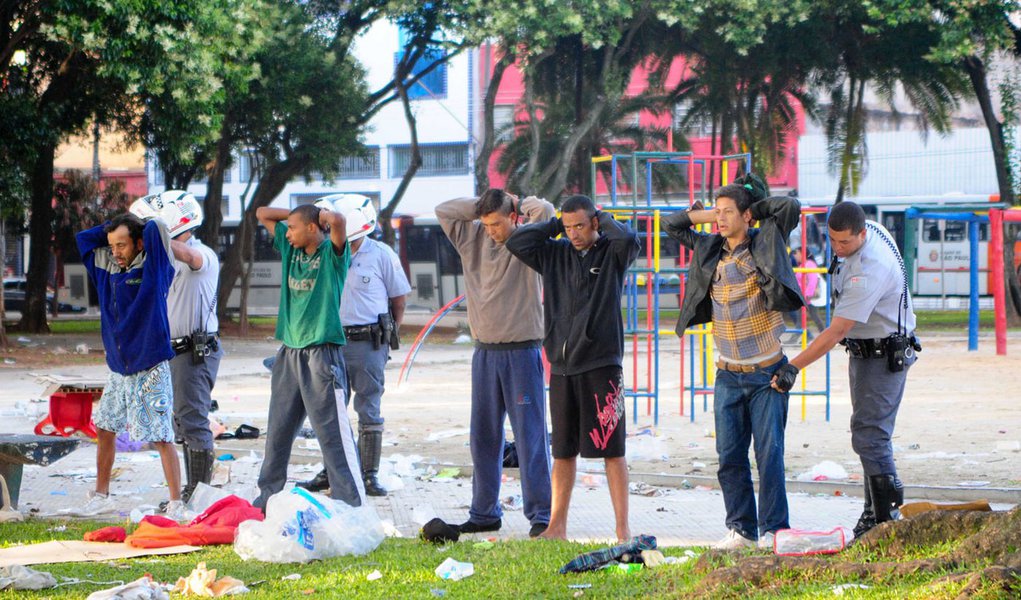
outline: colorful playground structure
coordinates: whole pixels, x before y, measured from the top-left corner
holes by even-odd
[[[601,208],[629,223],[642,239],[644,250],[625,281],[624,322],[627,341],[625,364],[626,396],[632,400],[632,420],[638,423],[639,400],[645,399],[645,412],[658,426],[661,396],[665,399],[661,371],[663,336],[673,336],[678,311],[684,292],[690,252],[668,239],[661,229],[661,218],[674,211],[687,209],[699,200],[705,207],[712,207],[711,191],[732,181],[732,175],[751,170],[751,154],[701,156],[688,152],[636,152],[629,154],[605,155],[591,158],[592,187],[608,195],[609,203]],[[914,206],[904,212],[907,219],[951,220],[968,222],[971,244],[971,290],[969,324],[969,350],[977,350],[978,328],[978,276],[977,223],[990,223],[990,275],[995,308],[996,354],[1006,354],[1006,314],[1003,259],[1003,222],[1021,222],[1021,209],[1008,209],[1000,203],[970,206]],[[678,388],[678,413],[695,421],[697,399],[701,396],[703,413],[709,410],[708,396],[712,395],[715,376],[714,348],[711,323],[686,330],[679,335]],[[801,398],[801,420],[808,420],[810,398],[823,398],[826,421],[831,417],[831,358],[826,354],[823,377],[810,378],[802,371],[800,389],[791,393]],[[406,383],[417,355],[431,331],[443,317],[465,300],[459,295],[436,312],[419,333],[402,366],[397,382]],[[810,257],[807,220],[828,213],[829,207],[802,206],[800,244],[792,244],[800,265]],[[682,181],[682,191],[659,190],[655,169],[676,169],[674,181]],[[799,337],[802,349],[808,345],[808,312],[801,308],[796,326],[786,331]],[[826,280],[826,289],[831,289],[826,266],[821,264],[815,268],[794,267],[802,282],[811,272]],[[830,256],[828,239],[823,235],[823,256]],[[829,325],[831,306],[826,302],[824,323]],[[664,241],[672,247],[664,253]],[[711,231],[714,226],[706,225],[704,231]]]

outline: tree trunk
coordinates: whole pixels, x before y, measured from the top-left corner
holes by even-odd
[[[252,200],[244,211],[238,231],[239,238],[242,234],[252,237],[258,224],[255,214],[258,208],[269,205],[283,189],[289,181],[302,172],[307,162],[305,158],[292,158],[270,165],[260,179],[253,195]],[[227,248],[223,260],[218,291],[218,317],[227,320],[230,295],[238,284],[238,279],[241,275],[244,260],[242,240],[236,239],[234,244]]]
[[[983,61],[978,56],[971,56],[964,59],[963,63],[971,82],[977,100],[980,106],[990,139],[998,185],[1000,200],[1012,206],[1016,203],[1008,172],[1007,155],[1002,123],[997,119],[988,85],[987,74]],[[1021,285],[1014,267],[1013,236],[1005,238],[1005,247],[1004,274],[1008,295],[1012,301],[1013,311],[1006,311],[1009,326],[1021,325]],[[1005,226],[1006,232],[1011,232],[1013,227]]]
[[[54,212],[53,207],[53,169],[55,145],[51,143],[44,143],[38,149],[37,158],[32,167],[31,180],[31,199],[29,268],[27,276],[25,306],[20,325],[20,331],[27,333],[41,333],[49,331],[46,312],[46,289],[50,271]]]
[[[209,173],[206,195],[203,203],[204,221],[199,233],[200,239],[219,254],[219,235],[223,217],[221,206],[222,206],[224,175],[230,164],[231,159],[230,152],[233,141],[229,134],[230,130],[229,117],[224,120],[217,145],[213,163]]]
[[[5,352],[9,352],[9,344],[5,324],[6,314],[4,292],[4,286],[0,284],[0,347]],[[6,271],[6,220],[0,214],[0,275]],[[0,276],[1,281],[3,276]]]
[[[405,78],[401,76],[394,79],[402,104],[405,118],[409,128],[411,157],[407,168],[398,187],[389,202],[379,213],[378,221],[381,227],[385,243],[392,246],[395,242],[395,237],[391,219],[410,183],[422,163],[422,158],[420,154],[417,130],[417,121],[411,110],[410,103],[404,83]]]
[[[514,53],[501,47],[503,54],[494,66],[493,72],[486,90],[486,95],[483,101],[483,141],[475,163],[475,194],[480,197],[490,186],[488,171],[492,154],[496,144],[495,134],[494,113],[496,95],[504,73],[507,67],[513,64],[515,58]]]

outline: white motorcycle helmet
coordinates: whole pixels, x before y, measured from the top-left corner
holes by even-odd
[[[362,238],[373,232],[377,225],[377,215],[371,199],[365,196],[357,194],[332,194],[319,199],[315,204],[319,208],[341,213],[345,216],[346,222],[347,241],[352,242]]]
[[[158,216],[167,226],[171,238],[175,238],[186,232],[201,226],[204,220],[204,215],[201,204],[191,193],[179,190],[168,190],[160,193],[148,195],[138,199],[129,207],[129,211],[145,221]]]

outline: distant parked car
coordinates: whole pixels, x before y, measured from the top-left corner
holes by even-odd
[[[27,282],[25,278],[7,278],[3,280],[4,294],[4,306],[6,311],[14,311],[23,312],[25,307],[26,289]],[[58,303],[58,312],[82,313],[87,311],[85,307],[64,303]],[[51,290],[47,290],[47,302],[48,306],[52,305],[54,295]]]

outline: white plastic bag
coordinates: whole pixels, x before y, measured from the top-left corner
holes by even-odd
[[[281,563],[302,562],[350,554],[363,555],[375,549],[384,539],[383,527],[372,505],[367,503],[358,508],[297,487],[273,495],[267,502],[265,521],[245,521],[239,525],[233,549],[244,560],[255,559],[260,561]]]

